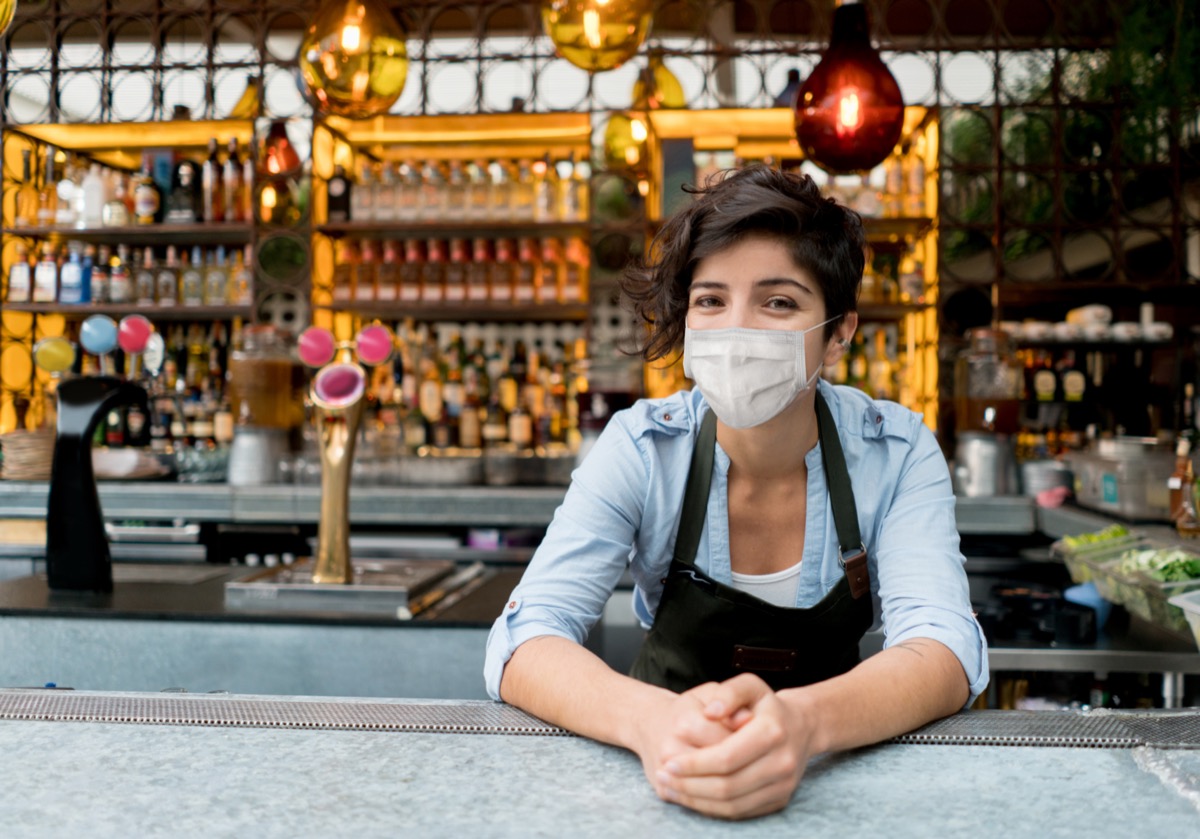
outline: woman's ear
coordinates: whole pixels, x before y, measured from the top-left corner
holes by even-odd
[[[823,364],[828,366],[836,363],[849,348],[858,323],[858,312],[847,312],[835,329],[831,340],[826,349]]]

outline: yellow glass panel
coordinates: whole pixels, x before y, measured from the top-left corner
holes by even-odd
[[[11,343],[0,354],[0,383],[9,390],[21,390],[28,387],[32,378],[33,368],[29,347],[22,343]]]

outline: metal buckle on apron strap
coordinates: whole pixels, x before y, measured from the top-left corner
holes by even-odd
[[[853,598],[857,599],[870,592],[870,580],[865,545],[860,544],[857,548],[848,550],[840,548],[839,563],[843,569]]]

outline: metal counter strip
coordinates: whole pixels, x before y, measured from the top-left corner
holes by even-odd
[[[572,736],[569,732],[544,722],[511,706],[487,701],[423,702],[329,701],[226,695],[84,693],[51,690],[1,689],[0,694],[0,719],[16,720],[236,727],[253,727],[365,731]],[[1200,713],[1163,711],[1126,712],[1090,711],[976,711],[960,713],[894,739],[893,743],[913,745],[959,745],[1200,749]]]
[[[86,722],[231,727],[251,727],[368,731],[572,736],[568,731],[546,723],[512,706],[486,701],[389,703],[362,701],[340,701],[276,700],[234,695],[140,695],[76,693],[72,691],[0,689],[0,719],[36,721]]]

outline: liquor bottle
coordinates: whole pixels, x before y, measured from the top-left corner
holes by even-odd
[[[1059,381],[1053,367],[1050,354],[1045,351],[1038,351],[1035,355],[1032,382],[1032,392],[1037,402],[1053,402],[1059,398]]]
[[[59,301],[68,304],[77,304],[90,301],[91,297],[84,285],[83,270],[83,243],[76,241],[67,241],[67,257],[59,272]]]
[[[214,255],[208,262],[205,269],[204,292],[204,302],[208,305],[213,306],[226,305],[229,299],[229,277],[224,246],[218,246]]]
[[[134,218],[136,223],[140,225],[153,224],[161,219],[163,211],[162,196],[160,190],[153,177],[152,170],[152,161],[149,155],[145,155],[143,163],[143,167],[136,180],[134,188]]]
[[[127,179],[123,174],[114,173],[112,193],[111,198],[105,202],[102,212],[101,224],[106,227],[115,227],[126,226],[131,223],[132,216],[129,209],[131,203],[128,191]]]
[[[508,438],[519,449],[527,449],[533,446],[533,418],[519,400],[508,416]]]
[[[103,223],[103,209],[107,199],[106,188],[99,164],[93,163],[89,168],[81,183],[82,211],[76,222],[76,226],[82,228],[100,228]]]
[[[332,297],[335,302],[351,302],[354,298],[355,276],[357,272],[357,251],[353,242],[349,240],[343,240],[340,245],[334,267]]]
[[[390,162],[386,162],[381,165],[379,179],[375,186],[374,205],[374,217],[376,221],[388,222],[396,220],[396,181],[394,165]]]
[[[374,187],[370,163],[364,162],[360,165],[358,181],[350,195],[350,218],[357,221],[369,221],[374,219]]]
[[[533,221],[541,223],[553,222],[559,220],[559,187],[557,173],[550,161],[550,156],[548,152],[544,157],[532,164],[533,186],[534,193],[533,202]]]
[[[486,412],[480,431],[483,445],[487,448],[503,444],[508,441],[508,418],[501,404],[498,392],[494,390],[488,397]]]
[[[264,171],[269,175],[277,175],[291,173],[300,168],[301,164],[301,158],[291,143],[287,133],[286,120],[276,119],[270,123],[267,135],[263,144],[263,159]]]
[[[72,158],[68,156],[55,188],[57,199],[54,225],[61,227],[72,227],[77,219],[76,206],[76,194],[79,188],[78,178],[75,164]]]
[[[421,279],[425,272],[425,243],[418,239],[404,239],[404,260],[400,265],[400,300],[404,303],[415,303],[421,300]]]
[[[511,209],[513,201],[513,186],[510,168],[503,161],[494,160],[488,166],[490,178],[490,195],[489,218],[493,220],[512,220]]]
[[[560,181],[560,215],[563,221],[573,222],[585,220],[587,216],[588,200],[588,171],[589,164],[585,161],[576,161],[573,152],[565,165],[565,172]]]
[[[923,263],[915,258],[906,256],[901,260],[898,282],[900,300],[905,303],[921,304],[925,302],[925,280]]]
[[[429,161],[420,170],[420,195],[419,212],[422,220],[431,221],[440,221],[445,219],[446,193],[445,178],[440,167],[437,162]]]
[[[46,148],[45,168],[43,182],[40,189],[38,199],[37,224],[42,227],[54,226],[57,207],[57,201],[55,161],[56,150],[52,145]]]
[[[243,222],[249,224],[254,222],[255,185],[257,182],[255,145],[252,141],[247,148],[246,155],[241,164],[241,170],[240,187],[238,197],[240,204],[240,215]]]
[[[58,293],[58,264],[56,259],[54,246],[48,241],[41,244],[41,255],[34,269],[32,296],[32,302],[56,302]]]
[[[1079,403],[1085,401],[1087,390],[1087,377],[1084,371],[1077,362],[1077,356],[1073,350],[1068,350],[1063,355],[1058,372],[1058,376],[1062,400],[1069,403]]]
[[[869,365],[866,352],[864,333],[858,332],[854,336],[849,350],[847,384],[865,390],[868,384]]]
[[[449,303],[461,303],[466,300],[467,292],[467,277],[469,257],[468,243],[466,239],[460,238],[450,240],[449,261],[445,267],[444,278],[444,300]]]
[[[159,267],[156,280],[158,305],[163,306],[173,306],[178,304],[180,295],[180,270],[178,257],[175,245],[168,245],[166,253],[166,259]]]
[[[204,301],[204,270],[202,250],[197,244],[192,250],[190,260],[188,260],[185,252],[180,272],[180,280],[182,303],[189,306],[195,306],[202,305]]]
[[[467,264],[466,281],[466,299],[470,302],[485,302],[490,298],[489,281],[491,266],[491,261],[489,241],[485,238],[475,238],[472,244],[471,261]]]
[[[874,354],[868,365],[868,392],[876,399],[895,400],[895,361],[889,356],[887,335],[885,329],[877,329],[874,338]]]
[[[91,279],[92,301],[97,304],[106,304],[111,302],[111,286],[110,281],[111,259],[111,248],[107,245],[101,245],[98,249],[93,265]]]
[[[474,221],[480,221],[488,219],[490,215],[491,191],[487,168],[487,162],[483,160],[477,160],[467,165],[467,176],[466,219]]]
[[[446,263],[446,241],[432,239],[427,242],[426,257],[422,272],[421,298],[422,302],[431,303],[439,303],[444,301],[444,278]]]
[[[14,227],[21,228],[34,226],[37,222],[38,216],[38,192],[32,168],[32,149],[22,149],[22,178],[17,191],[13,222]]]
[[[537,293],[536,303],[555,303],[563,301],[563,287],[565,279],[565,267],[561,242],[556,237],[548,237],[542,240],[542,255],[540,269],[540,277],[535,289]]]
[[[892,218],[901,216],[904,208],[905,179],[902,161],[899,155],[894,154],[885,161],[885,186],[883,194],[882,208],[884,217]]]
[[[575,304],[587,301],[589,257],[587,248],[581,236],[573,236],[567,240],[567,245],[564,257],[564,270],[562,275],[561,302],[568,304]]]
[[[157,282],[157,272],[152,248],[146,246],[140,261],[140,266],[136,269],[133,282],[134,290],[134,298],[139,305],[152,305],[156,302]],[[139,262],[136,251],[133,257],[135,264]]]
[[[377,264],[376,243],[370,239],[365,239],[361,243],[358,268],[354,288],[353,299],[357,302],[373,302],[376,298],[376,284]]]
[[[905,187],[903,201],[903,211],[906,216],[914,218],[924,216],[925,212],[926,170],[924,162],[924,138],[918,133],[914,141],[904,169]]]
[[[376,299],[381,302],[394,302],[399,299],[401,262],[401,255],[400,246],[396,240],[385,240],[383,247],[382,259],[378,266],[376,284]]]
[[[332,176],[329,180],[327,186],[327,220],[331,222],[345,222],[351,219],[352,186],[342,165],[336,165]]]
[[[210,138],[208,145],[208,156],[202,166],[201,180],[202,204],[202,219],[206,224],[224,221],[225,200],[224,195],[223,167],[219,157],[218,142],[216,138]]]
[[[446,192],[445,217],[452,220],[459,220],[465,218],[467,213],[467,194],[468,180],[462,162],[458,160],[451,160],[448,165],[448,171],[445,190]]]
[[[541,278],[541,268],[535,239],[523,237],[518,240],[518,248],[515,274],[513,288],[513,300],[519,304],[533,304],[538,298],[538,288]]]
[[[1200,514],[1197,509],[1196,492],[1196,479],[1192,459],[1188,457],[1185,464],[1181,483],[1178,507],[1172,511],[1172,518],[1180,536],[1191,539],[1200,536]]]
[[[513,184],[511,211],[512,219],[519,222],[534,221],[535,188],[532,162],[527,159],[522,159],[517,162],[516,174]]]
[[[6,303],[24,303],[29,302],[31,297],[32,275],[27,245],[22,241],[18,240],[14,247],[14,258],[9,271]]]
[[[1174,520],[1181,509],[1182,493],[1187,473],[1187,468],[1191,463],[1191,442],[1184,438],[1180,438],[1176,445],[1176,458],[1174,470],[1167,480],[1168,492],[1168,508],[1170,517]]]
[[[252,245],[247,244],[242,252],[238,252],[235,256],[233,267],[229,274],[228,287],[229,302],[234,305],[241,306],[249,306],[253,301],[252,287],[253,271],[253,254]]]
[[[410,161],[404,161],[398,168],[397,176],[395,204],[395,216],[397,220],[406,221],[413,221],[421,218],[421,191],[422,187],[420,170]]]
[[[243,165],[240,158],[238,141],[236,137],[230,137],[227,148],[227,156],[221,171],[221,176],[223,188],[223,216],[225,221],[233,223],[241,223],[249,221],[243,214],[246,203],[241,194],[243,187]]]
[[[109,287],[108,301],[114,304],[123,304],[131,302],[133,292],[130,274],[129,253],[127,246],[119,245],[117,249],[117,253],[110,258]]]
[[[516,273],[515,245],[511,239],[501,239],[496,242],[495,260],[490,264],[489,282],[490,299],[497,302],[508,302],[512,300],[514,294],[513,290]]]

